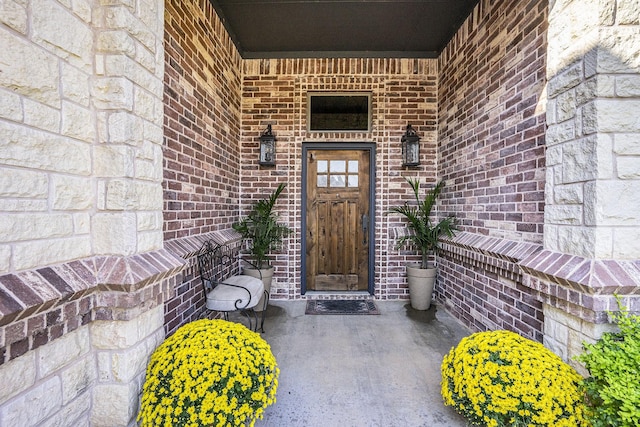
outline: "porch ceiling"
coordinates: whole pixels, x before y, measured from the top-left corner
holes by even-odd
[[[335,57],[437,57],[447,43],[478,2],[478,0],[210,0],[244,58]]]

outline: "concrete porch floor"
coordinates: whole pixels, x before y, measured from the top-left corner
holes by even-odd
[[[264,418],[255,424],[259,427],[297,427],[405,426],[452,427],[466,425],[463,418],[444,405],[440,396],[440,365],[444,354],[470,332],[447,313],[432,306],[430,310],[423,312],[412,310],[408,301],[376,301],[380,315],[305,315],[305,301],[272,301],[268,309],[264,337],[270,345],[281,370],[276,403],[266,409]]]

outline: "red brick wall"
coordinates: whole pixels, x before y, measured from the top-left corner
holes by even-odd
[[[164,232],[165,244],[172,252],[190,260],[175,288],[175,296],[165,304],[165,321],[167,333],[171,333],[180,325],[199,316],[203,307],[203,294],[193,255],[205,237],[212,232],[228,229],[238,218],[239,155],[241,68],[241,59],[209,1],[171,0],[165,2],[165,52],[164,183]]]
[[[164,132],[165,138],[164,161],[164,220],[165,240],[201,234],[229,227],[237,218],[238,182],[240,111],[241,59],[209,1],[170,0],[165,3],[165,106]]]
[[[272,298],[295,298],[300,296],[301,255],[302,249],[300,245],[301,217],[302,143],[309,142],[372,142],[376,147],[376,225],[375,294],[379,299],[407,298],[406,279],[404,275],[404,263],[409,258],[416,259],[413,252],[397,252],[393,247],[396,227],[403,227],[400,218],[386,215],[390,207],[409,197],[409,188],[401,176],[419,176],[431,182],[435,181],[437,113],[436,60],[390,59],[273,59],[245,61],[242,102],[241,156],[243,160],[241,179],[241,209],[246,211],[253,198],[266,196],[280,181],[288,184],[285,197],[278,205],[281,219],[296,231],[285,245],[285,251],[278,256],[272,291]],[[366,91],[372,93],[372,131],[349,133],[323,132],[308,132],[306,124],[307,95],[308,91]],[[400,139],[408,123],[412,124],[421,137],[421,166],[410,170],[401,167]],[[272,124],[277,141],[276,167],[262,167],[258,165],[258,137],[268,124]]]
[[[545,89],[547,2],[542,0],[525,1],[510,0],[492,1],[482,0],[439,58],[439,89],[438,174],[448,182],[441,209],[459,217],[464,231],[505,241],[541,243],[544,223],[545,149]],[[522,286],[520,276],[513,277],[469,258],[454,259],[449,255],[442,259],[438,298],[459,317],[476,329],[497,328],[515,329],[529,336],[541,339],[541,305],[530,296],[532,291]]]

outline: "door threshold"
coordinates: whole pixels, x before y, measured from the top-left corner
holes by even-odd
[[[304,296],[308,299],[334,299],[345,298],[349,297],[351,299],[375,299],[374,295],[372,295],[367,291],[307,291]]]

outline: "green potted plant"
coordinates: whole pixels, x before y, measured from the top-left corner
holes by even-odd
[[[257,200],[253,205],[248,215],[240,221],[232,225],[233,229],[240,233],[243,239],[248,240],[248,251],[254,265],[244,268],[244,273],[255,277],[262,278],[267,293],[269,293],[273,274],[273,268],[269,263],[271,252],[279,250],[284,238],[291,233],[291,229],[284,224],[278,222],[278,218],[273,209],[285,186],[282,182],[268,198]],[[264,305],[264,301],[260,300],[255,310],[261,311]]]
[[[401,206],[392,207],[390,211],[406,217],[408,232],[398,238],[397,247],[409,244],[417,248],[421,256],[421,263],[411,263],[407,265],[407,275],[411,302],[411,306],[417,310],[427,310],[430,306],[433,289],[435,282],[436,271],[435,267],[429,267],[429,256],[439,251],[439,239],[443,236],[452,237],[457,229],[457,221],[455,217],[449,216],[436,223],[432,218],[432,211],[435,205],[436,201],[444,186],[444,181],[440,181],[421,198],[420,193],[420,179],[405,177],[406,181],[410,184],[413,191],[416,204],[406,202]]]

